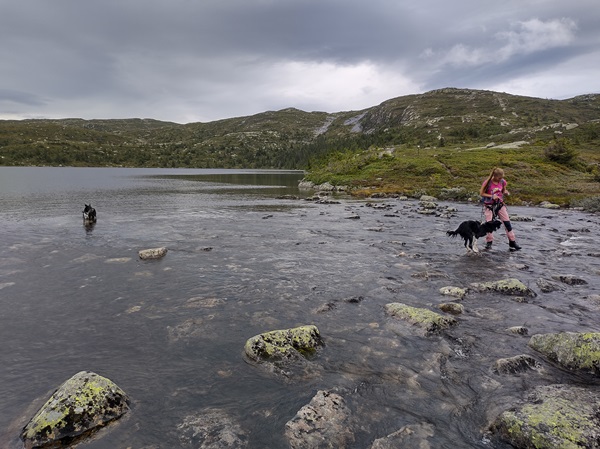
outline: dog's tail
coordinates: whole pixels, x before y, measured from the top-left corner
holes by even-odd
[[[457,231],[447,231],[446,234],[451,237],[456,237],[454,236],[458,235],[458,232]]]

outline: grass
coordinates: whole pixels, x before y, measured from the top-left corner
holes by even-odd
[[[328,181],[335,185],[348,185],[355,196],[368,196],[374,193],[394,193],[412,196],[425,193],[433,196],[448,195],[447,189],[452,189],[474,199],[479,196],[479,188],[492,169],[498,166],[504,168],[510,194],[507,202],[514,204],[537,204],[543,201],[549,201],[564,206],[573,205],[600,195],[600,177],[597,170],[600,165],[600,149],[593,146],[581,146],[577,148],[577,156],[567,164],[550,161],[544,154],[546,146],[542,143],[514,148],[432,148],[422,149],[399,146],[387,148],[373,148],[352,154],[348,153],[338,153],[323,161],[306,176],[316,184]]]

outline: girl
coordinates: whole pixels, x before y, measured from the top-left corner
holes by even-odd
[[[517,251],[522,248],[516,242],[514,234],[506,206],[503,201],[504,195],[510,195],[506,188],[507,182],[503,177],[505,172],[500,168],[494,168],[489,177],[483,183],[480,190],[480,194],[484,200],[486,221],[490,221],[496,216],[503,222],[509,242],[509,247],[511,251]],[[486,249],[491,249],[493,242],[493,234],[489,232],[486,236]]]

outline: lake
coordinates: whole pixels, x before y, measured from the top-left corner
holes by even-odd
[[[352,449],[363,448],[407,425],[429,425],[434,429],[428,441],[435,448],[506,448],[484,432],[491,419],[523,398],[533,386],[560,382],[597,385],[595,378],[562,370],[546,362],[527,347],[528,337],[512,335],[506,329],[520,324],[534,333],[599,330],[600,227],[597,216],[581,212],[509,206],[510,213],[530,219],[513,223],[522,251],[510,254],[504,235],[498,232],[494,250],[467,257],[461,242],[444,235],[464,220],[481,218],[481,207],[474,204],[439,204],[457,209],[447,217],[418,214],[418,200],[359,200],[339,196],[337,205],[307,201],[296,185],[304,174],[290,171],[93,168],[0,168],[0,338],[2,342],[0,372],[0,448],[19,448],[19,431],[60,384],[80,370],[91,370],[114,381],[132,397],[132,409],[125,417],[77,447],[83,449],[206,447],[184,432],[191,419],[214,413],[242,434],[249,449],[286,448],[285,423],[320,390],[339,390],[351,408],[356,426]],[[467,295],[458,326],[439,336],[425,337],[385,315],[383,305],[394,301],[436,310],[439,303],[451,300],[439,294],[440,287],[516,277],[539,294],[525,303],[500,295]],[[247,339],[264,331],[316,324],[326,345],[302,372],[280,375],[247,360],[243,348]],[[543,371],[510,376],[494,374],[491,367],[496,359],[520,354],[531,354],[544,365]],[[539,282],[563,274],[574,274],[588,281],[587,285],[559,285],[556,291],[542,293]],[[141,261],[138,250],[166,246],[169,253],[161,260]],[[95,206],[99,218],[94,227],[84,226],[81,213],[85,203]]]

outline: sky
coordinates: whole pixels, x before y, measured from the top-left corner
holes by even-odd
[[[600,10],[597,0],[127,0],[0,0],[0,119],[57,118],[111,119],[124,118],[148,118],[180,123],[205,122],[288,108],[328,112],[355,111],[375,106],[388,99],[448,87],[480,89],[541,98],[564,99],[584,94],[600,93]]]

